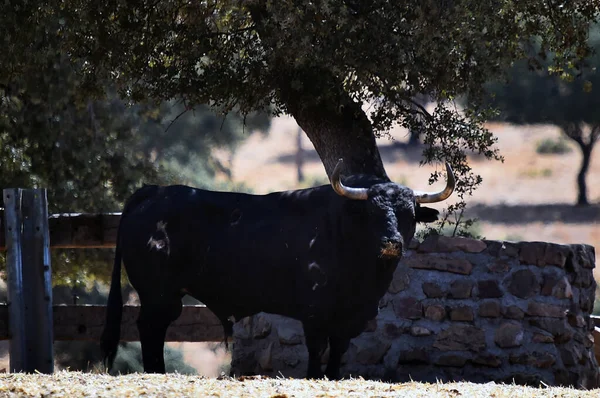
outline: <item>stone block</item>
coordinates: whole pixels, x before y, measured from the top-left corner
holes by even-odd
[[[514,364],[533,366],[539,368],[549,368],[553,366],[556,361],[555,356],[548,352],[526,352],[524,353],[516,354],[514,353],[509,356],[509,363]]]
[[[410,297],[396,296],[392,301],[393,306],[396,316],[400,318],[413,319],[421,319],[423,311],[421,302],[414,297]]]
[[[473,321],[474,317],[473,311],[471,307],[465,306],[461,306],[450,309],[450,318],[452,321],[471,322]]]
[[[558,344],[565,343],[569,341],[573,338],[574,332],[572,328],[567,323],[566,319],[546,318],[532,318],[528,320],[528,321],[531,326],[537,327],[552,334],[554,337],[554,342]]]
[[[449,298],[460,299],[465,299],[471,297],[472,291],[474,285],[473,281],[466,279],[457,279],[451,283],[449,293]]]
[[[443,288],[439,284],[431,282],[424,282],[422,286],[423,293],[429,298],[441,298],[445,296],[445,293]]]
[[[497,280],[479,280],[477,286],[478,284],[478,296],[481,298],[498,298],[503,296],[503,292],[499,285]]]
[[[357,362],[363,365],[371,365],[380,363],[391,346],[391,342],[387,339],[383,339],[373,336],[368,338],[360,337],[352,340],[351,344],[355,346],[356,351],[355,358]]]
[[[489,263],[487,265],[488,271],[495,274],[505,273],[509,271],[511,267],[511,265],[510,260],[503,258],[500,258],[496,259],[491,259]]]
[[[460,367],[464,366],[470,357],[464,355],[458,354],[442,354],[434,363],[439,366]]]
[[[473,266],[469,261],[463,258],[454,257],[450,255],[430,254],[422,254],[409,257],[404,260],[404,263],[408,266],[415,269],[419,269],[434,270],[465,275],[470,275],[472,270]]]
[[[409,350],[400,351],[398,359],[398,364],[426,364],[430,362],[429,354],[427,350],[423,348],[414,348]]]
[[[564,318],[567,308],[564,306],[555,305],[541,302],[529,302],[528,307],[526,313],[529,316],[543,317],[560,318]]]
[[[522,310],[517,306],[512,305],[505,308],[504,313],[504,317],[509,319],[520,320],[524,318],[524,311]]]
[[[485,333],[483,329],[471,325],[459,324],[454,324],[442,331],[437,335],[433,347],[442,351],[471,351],[478,352],[486,348]]]
[[[429,305],[425,307],[425,317],[432,320],[437,321],[442,321],[446,316],[446,311],[444,306],[433,304],[435,305]]]
[[[252,334],[255,339],[261,339],[267,337],[271,332],[271,323],[267,315],[263,313],[260,313],[253,317],[252,328]]]
[[[407,267],[402,267],[400,266],[396,268],[394,273],[393,278],[388,288],[388,292],[392,294],[396,294],[400,292],[405,290],[410,284],[410,278]]]
[[[277,328],[277,332],[280,343],[286,345],[294,345],[301,344],[303,339],[303,331],[299,328],[294,327],[290,325],[280,324]]]
[[[428,336],[432,334],[433,332],[429,329],[425,327],[421,326],[413,326],[410,328],[410,332],[412,336],[419,337]]]
[[[495,333],[494,338],[495,344],[502,348],[520,347],[523,343],[524,337],[524,331],[522,326],[520,323],[512,322],[505,322],[498,327]]]
[[[495,368],[500,367],[502,363],[502,359],[499,356],[491,354],[480,354],[471,360],[473,364],[490,367],[494,367]]]
[[[431,235],[424,240],[419,246],[418,251],[425,253],[445,253],[459,251],[469,253],[481,253],[487,248],[487,244],[483,241],[464,237],[452,237],[437,235]]]
[[[480,303],[478,313],[479,317],[495,318],[499,317],[501,312],[501,307],[498,301],[488,300]]]
[[[543,242],[519,242],[519,261],[523,264],[542,266],[546,265],[545,264],[545,257],[546,249],[549,243]]]
[[[540,282],[534,272],[528,269],[524,269],[513,272],[505,281],[505,284],[509,292],[513,295],[520,298],[529,298],[538,294],[540,290]]]
[[[517,243],[510,242],[498,241],[482,240],[487,246],[487,251],[491,256],[496,257],[517,257],[519,253],[519,247]]]

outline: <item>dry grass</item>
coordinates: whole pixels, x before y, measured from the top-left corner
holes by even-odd
[[[0,374],[0,397],[137,397],[141,396],[164,397],[340,397],[471,397],[518,398],[537,397],[600,397],[600,390],[584,391],[565,388],[536,388],[490,383],[484,384],[464,383],[426,384],[417,382],[393,384],[355,379],[336,382],[320,380],[314,381],[291,379],[274,379],[257,377],[234,379],[219,379],[171,374],[167,375],[146,375],[138,374],[116,377],[106,375],[63,371],[52,375]]]

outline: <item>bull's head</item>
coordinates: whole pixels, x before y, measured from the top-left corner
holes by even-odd
[[[431,222],[437,220],[438,210],[421,206],[421,204],[441,202],[451,195],[455,187],[455,178],[450,165],[446,162],[447,180],[445,188],[438,192],[428,192],[416,191],[392,182],[378,182],[366,188],[360,187],[348,187],[343,184],[340,177],[343,162],[341,158],[331,175],[331,185],[337,194],[346,198],[359,201],[366,201],[365,211],[369,229],[368,234],[376,239],[374,243],[378,248],[379,257],[392,263],[401,257],[404,248],[414,236],[417,222]]]

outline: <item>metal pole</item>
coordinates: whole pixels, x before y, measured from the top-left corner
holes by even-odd
[[[53,373],[54,369],[53,350],[53,329],[50,251],[46,189],[23,189],[22,198],[23,232],[21,240],[22,246],[22,273],[23,285],[26,290],[23,299],[25,311],[25,321],[26,367],[23,371],[30,372]]]
[[[21,237],[21,189],[3,189],[3,198],[5,210],[5,235],[7,251],[6,257],[7,267],[7,280],[10,342],[9,344],[10,366],[11,373],[24,371],[26,366],[24,306],[23,299],[24,296],[22,274]]]

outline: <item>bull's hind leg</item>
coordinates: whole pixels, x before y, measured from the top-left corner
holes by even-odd
[[[325,373],[328,379],[332,380],[336,380],[340,378],[340,373],[341,359],[343,355],[347,350],[349,346],[350,340],[349,338],[341,337],[329,337],[329,344],[330,350],[329,359]]]
[[[182,302],[178,295],[170,298],[162,297],[160,302],[154,297],[145,300],[140,295],[141,307],[139,317],[137,322],[142,350],[142,359],[145,373],[165,373],[164,352],[164,343],[167,329],[172,322],[178,318],[181,313],[182,307]]]

